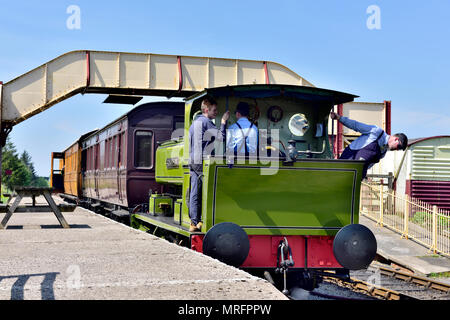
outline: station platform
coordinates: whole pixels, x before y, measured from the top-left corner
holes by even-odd
[[[0,300],[110,300],[145,300],[149,299],[168,300],[286,300],[286,297],[268,282],[202,254],[116,222],[79,207],[75,211],[62,214],[71,228],[63,228],[53,213],[14,213],[4,230],[0,230]],[[37,198],[37,202],[46,200]]]
[[[377,242],[377,254],[389,261],[397,265],[410,270],[419,275],[436,277],[440,274],[450,273],[450,258],[432,253],[429,249],[409,239],[401,238],[401,235],[385,227],[380,227],[374,221],[363,216],[360,217],[359,223],[369,228],[375,235]],[[440,277],[435,279],[443,282],[450,283],[450,277]]]

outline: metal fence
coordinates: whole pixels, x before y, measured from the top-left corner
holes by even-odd
[[[421,244],[427,247],[434,253],[439,253],[446,256],[450,256],[450,211],[443,210],[407,195],[396,195],[394,191],[389,190],[381,185],[362,182],[361,189],[360,214],[361,214],[377,222],[378,225],[387,227],[399,233],[402,237],[412,239]]]

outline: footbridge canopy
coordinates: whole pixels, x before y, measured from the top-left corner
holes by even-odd
[[[139,53],[92,51],[70,51],[4,84],[0,82],[0,97],[2,129],[13,126],[78,93],[92,93],[163,96],[172,97],[185,97],[208,88],[230,85],[257,84],[285,84],[292,85],[313,86],[312,84],[288,68],[275,62],[250,60],[231,59]]]

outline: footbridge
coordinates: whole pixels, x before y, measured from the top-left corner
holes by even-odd
[[[145,95],[175,97],[184,97],[189,96],[206,88],[230,85],[255,84],[283,84],[313,86],[312,84],[288,68],[279,63],[264,61],[153,54],[149,53],[138,53],[91,51],[84,50],[68,52],[6,83],[0,83],[1,116],[2,132],[2,137],[15,125],[49,108],[54,105],[79,93],[94,93],[132,95]]]

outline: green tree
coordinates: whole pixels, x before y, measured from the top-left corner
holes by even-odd
[[[21,161],[28,167],[31,173],[32,177],[32,181],[36,180],[38,178],[35,171],[34,165],[31,158],[30,154],[25,150],[24,150],[20,157]]]
[[[33,186],[38,187],[49,187],[49,183],[47,178],[43,177],[37,177],[35,181],[33,182]]]
[[[2,150],[2,182],[8,189],[12,190],[16,186],[27,186],[31,184],[32,178],[32,174],[30,170],[27,166],[18,156],[15,146],[8,137],[5,146]]]
[[[2,150],[2,184],[12,191],[15,186],[25,186],[48,187],[48,179],[36,175],[34,165],[30,154],[25,149],[19,158],[15,145],[12,142],[8,136],[5,146]]]
[[[33,162],[32,161],[31,155],[25,150],[24,150],[20,157],[20,160],[26,165],[29,170],[31,174],[31,180],[29,184],[30,186],[39,187],[48,187],[48,181],[44,177],[40,177],[36,175],[36,173]]]

